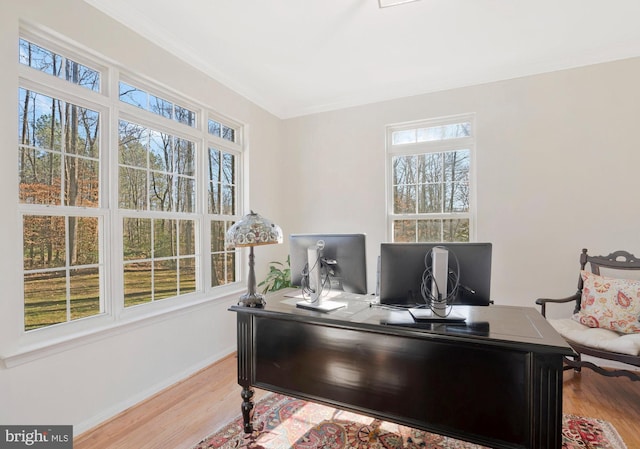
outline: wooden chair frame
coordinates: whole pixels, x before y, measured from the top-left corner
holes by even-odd
[[[588,346],[566,339],[577,354],[573,359],[565,358],[565,369],[573,369],[579,373],[582,367],[590,368],[600,374],[611,377],[627,377],[633,381],[640,381],[640,374],[634,371],[622,369],[605,369],[591,362],[582,360],[582,354],[599,358],[623,363],[634,366],[640,367],[640,356],[636,356],[606,351]],[[580,270],[585,270],[585,266],[589,262],[593,274],[600,275],[600,269],[605,268],[619,270],[640,270],[640,260],[633,255],[625,251],[617,251],[605,256],[591,256],[587,254],[587,249],[583,249],[580,258]],[[575,307],[573,313],[577,313],[581,306],[583,283],[582,277],[579,275],[578,288],[574,295],[564,298],[558,299],[540,298],[536,300],[536,304],[540,306],[542,315],[546,317],[546,304],[575,302]]]

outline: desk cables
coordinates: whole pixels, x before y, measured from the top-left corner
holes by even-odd
[[[430,308],[435,315],[438,304],[442,309],[442,305],[446,307],[446,317],[451,313],[451,305],[457,297],[460,286],[459,280],[460,276],[459,263],[457,257],[453,251],[449,251],[446,246],[436,246],[425,253],[424,260],[425,269],[422,275],[421,286],[421,295],[425,303],[424,307]],[[447,250],[448,254],[453,256],[455,271],[448,267],[447,270],[447,286],[438,286],[437,281],[434,277],[431,261],[433,256],[433,249],[437,248]],[[440,290],[449,292],[443,299]],[[447,288],[451,285],[451,289]]]
[[[325,286],[330,285],[329,278],[333,271],[334,270],[329,269],[329,266],[322,257],[318,257],[315,261],[314,265],[310,268],[308,263],[306,263],[303,269],[301,283],[303,299],[311,304],[316,304],[322,296],[327,294],[331,290]],[[310,274],[317,266],[320,271],[320,276],[321,280],[320,285],[316,287],[316,290],[312,289],[310,283]],[[313,298],[313,294],[317,295],[315,299]]]

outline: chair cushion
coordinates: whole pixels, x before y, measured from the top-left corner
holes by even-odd
[[[549,323],[565,338],[583,345],[607,351],[637,356],[640,355],[640,333],[625,334],[602,328],[592,328],[581,324],[569,318],[563,319],[548,319]]]
[[[581,324],[594,328],[602,328],[624,333],[640,333],[640,281],[627,279],[619,279],[597,275],[583,270],[581,274],[584,283],[581,301],[581,310],[572,317]]]

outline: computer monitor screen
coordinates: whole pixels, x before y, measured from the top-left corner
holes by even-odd
[[[336,290],[341,290],[352,293],[367,294],[366,263],[366,241],[365,234],[292,234],[289,239],[290,247],[290,261],[292,286],[303,287],[303,273],[307,272],[308,248],[317,246],[318,241],[324,241],[321,257],[326,261],[326,271],[323,275],[328,274],[326,287]]]
[[[445,247],[448,252],[448,271],[456,275],[449,277],[450,283],[448,290],[449,294],[456,294],[447,300],[447,304],[458,305],[490,305],[491,266],[492,248],[491,243],[382,243],[381,248],[380,273],[380,303],[387,304],[412,306],[426,303],[421,290],[423,275],[427,269],[432,270],[430,257],[424,257],[435,247]],[[457,277],[457,285],[451,285],[451,279]]]

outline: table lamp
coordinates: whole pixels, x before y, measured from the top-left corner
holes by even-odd
[[[240,297],[238,305],[250,307],[261,307],[265,304],[264,295],[256,292],[256,281],[254,267],[254,247],[262,245],[278,244],[283,242],[283,235],[280,227],[256,213],[252,211],[228,229],[225,236],[226,246],[229,248],[246,247],[250,247],[248,282],[248,292]]]

